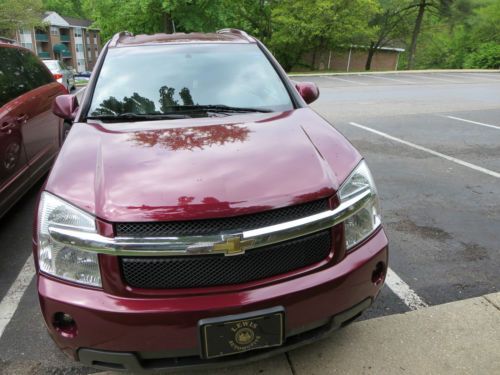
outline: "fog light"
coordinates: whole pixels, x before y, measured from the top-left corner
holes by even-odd
[[[381,284],[384,280],[386,272],[386,267],[384,262],[380,262],[376,265],[375,269],[372,274],[372,282],[376,285],[377,285]]]
[[[61,312],[56,312],[58,313],[54,314],[53,325],[57,332],[62,336],[68,338],[74,338],[77,334],[77,326],[75,321],[73,317],[69,314]]]

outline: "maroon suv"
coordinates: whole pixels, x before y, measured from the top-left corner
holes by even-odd
[[[43,314],[51,336],[65,353],[89,366],[137,371],[226,365],[263,357],[288,350],[311,341],[355,319],[372,304],[381,289],[387,268],[388,244],[380,220],[377,193],[370,171],[358,152],[331,125],[306,106],[320,95],[315,84],[292,82],[262,43],[239,30],[226,29],[213,34],[132,35],[124,32],[117,35],[105,46],[80,106],[73,96],[57,97],[53,112],[74,123],[41,195],[33,241],[38,271],[38,290]]]

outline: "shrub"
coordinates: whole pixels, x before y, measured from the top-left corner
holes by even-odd
[[[465,60],[464,64],[464,68],[470,68],[493,69],[500,69],[500,44],[490,42],[486,43],[480,44],[476,51],[468,55]]]

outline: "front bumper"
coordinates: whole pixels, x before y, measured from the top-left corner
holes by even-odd
[[[215,294],[157,298],[127,298],[108,294],[104,291],[79,287],[38,274],[38,289],[42,311],[49,331],[58,346],[67,354],[91,366],[109,369],[126,369],[136,371],[185,367],[217,366],[246,361],[285,351],[318,338],[356,317],[371,304],[378,294],[382,285],[381,278],[374,282],[374,272],[382,267],[386,270],[388,257],[387,238],[382,229],[336,265],[305,276],[253,289]],[[258,350],[218,359],[202,360],[200,354],[197,323],[200,319],[236,314],[269,308],[282,305],[285,310],[285,343],[283,347],[271,350]],[[53,316],[59,312],[70,314],[76,321],[77,329],[74,336],[62,335],[53,326]]]

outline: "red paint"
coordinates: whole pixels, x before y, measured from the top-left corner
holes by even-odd
[[[297,82],[295,85],[297,89],[301,96],[307,104],[309,104],[313,102],[318,98],[320,94],[318,86],[315,83],[311,82]]]
[[[308,107],[280,114],[253,114],[214,118],[156,121],[147,123],[93,124],[74,124],[49,177],[46,189],[107,221],[183,220],[243,214],[300,203],[333,195],[360,159],[358,152],[333,128]]]
[[[78,105],[76,95],[62,95],[57,97],[54,101],[52,106],[52,110],[55,115],[61,118],[72,121],[75,119],[75,113],[78,109]]]

